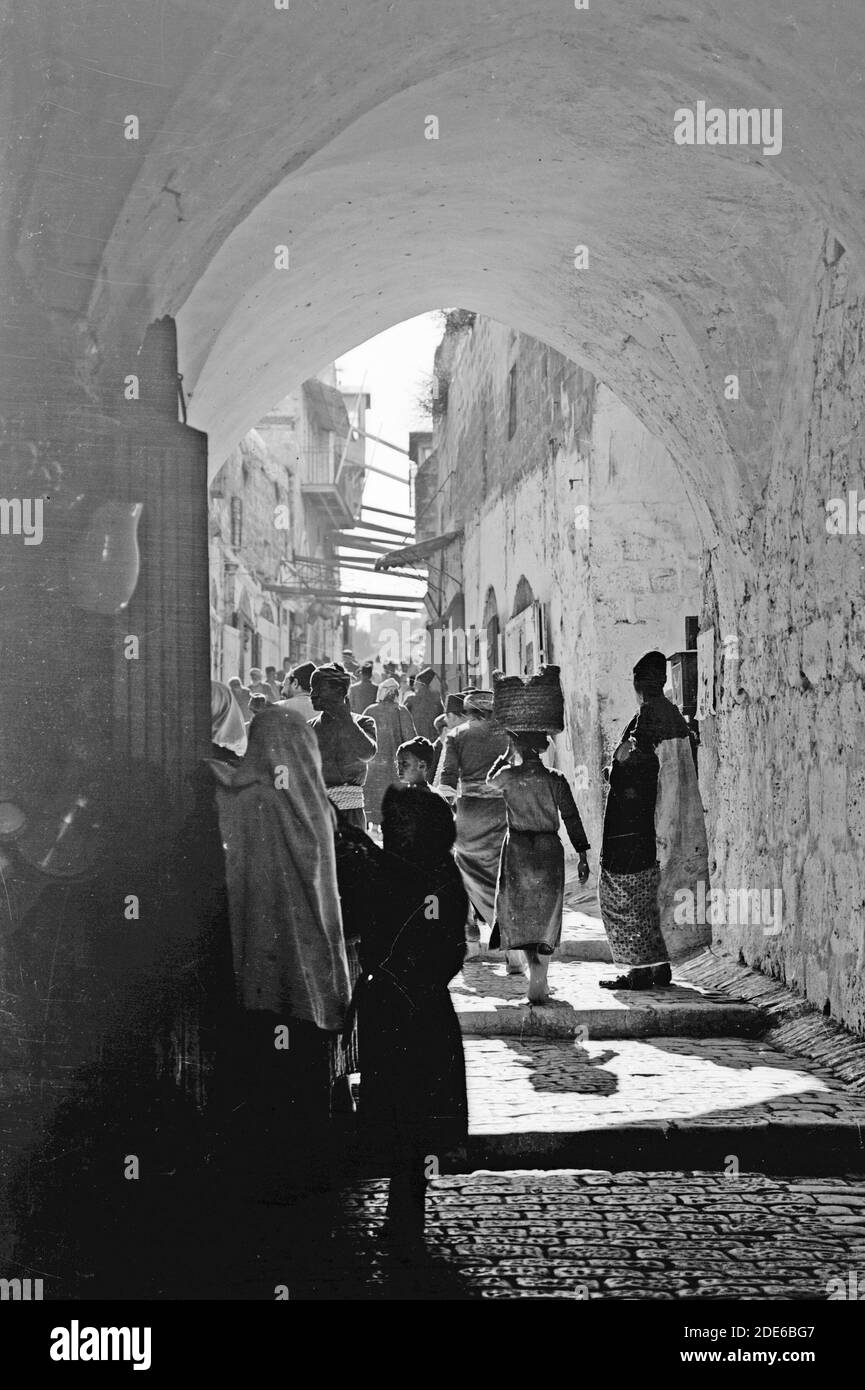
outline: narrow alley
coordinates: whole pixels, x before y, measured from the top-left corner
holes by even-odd
[[[759,1351],[742,1304],[767,1304],[761,1327],[798,1324],[781,1306],[865,1300],[865,231],[865,8],[860,0],[435,0],[295,0],[7,0],[1,7],[3,129],[0,188],[0,1302],[44,1302],[57,1328],[14,1327],[36,1364],[81,1359],[134,1361],[131,1324],[168,1325],[173,1304],[235,1304],[288,1305],[264,1335],[298,1337],[310,1304],[589,1302],[624,1356],[654,1337],[654,1304],[684,1304],[698,1337],[726,1307],[730,1350]],[[663,1375],[687,1343],[684,1312],[657,1364]],[[95,1324],[89,1358],[76,1344],[88,1306]],[[843,1343],[826,1332],[812,1369]]]

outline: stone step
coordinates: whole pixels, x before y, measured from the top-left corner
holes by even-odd
[[[527,977],[507,975],[506,964],[477,957],[467,960],[461,973],[452,981],[451,992],[464,1036],[576,1038],[605,1039],[684,1035],[691,1037],[758,1036],[764,1028],[761,1009],[722,994],[715,995],[692,984],[647,991],[606,991],[598,983],[616,972],[612,966],[591,962],[553,959],[548,975],[553,997],[549,1005],[529,1006],[527,999]]]
[[[611,958],[608,942],[599,918],[581,911],[566,910],[563,915],[563,927],[561,940],[554,959],[563,959],[602,962],[609,962]],[[491,951],[484,943],[477,959],[498,961],[504,959],[504,951]]]
[[[469,1104],[469,1170],[594,1168],[606,1170],[676,1168],[729,1174],[736,1165],[742,1173],[865,1173],[865,1099],[846,1089],[827,1069],[786,1055],[762,1040],[739,1038],[687,1038],[668,1036],[642,1040],[570,1042],[561,1039],[468,1037],[464,1040]]]

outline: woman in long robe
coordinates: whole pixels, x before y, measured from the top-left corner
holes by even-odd
[[[690,732],[681,713],[663,694],[667,659],[659,652],[649,652],[634,666],[634,688],[641,706],[638,715],[628,723],[607,770],[609,789],[605,810],[599,886],[599,904],[614,963],[627,967],[625,974],[601,983],[605,988],[638,989],[667,986],[671,981],[671,962],[696,953],[711,941],[711,928],[703,924],[682,925],[673,918],[677,891],[688,889],[696,901],[701,880],[708,888],[708,857],[704,815],[691,748]]]
[[[387,788],[382,807],[383,849],[369,884],[369,918],[359,948],[365,977],[358,997],[363,1046],[359,1121],[391,1171],[386,1235],[399,1245],[416,1245],[423,1234],[426,1169],[431,1158],[437,1159],[465,1143],[467,1124],[465,1068],[460,1027],[447,986],[461,967],[465,952],[464,925],[468,901],[451,852],[455,834],[453,818],[444,801],[424,785]]]
[[[334,814],[326,796],[315,734],[302,717],[287,709],[268,707],[251,724],[247,752],[237,767],[213,761],[219,822],[224,845],[230,931],[239,1020],[236,1082],[244,1125],[252,1123],[265,1143],[291,1153],[329,1118],[333,1044],[344,1023],[351,993],[337,886],[333,838]]]
[[[507,832],[501,853],[496,898],[496,919],[490,945],[526,952],[530,970],[529,1002],[540,1005],[548,1000],[547,975],[550,958],[561,938],[565,879],[564,850],[558,833],[561,820],[579,857],[579,877],[583,883],[588,876],[587,852],[589,845],[570,786],[561,771],[547,768],[541,761],[541,753],[549,746],[545,733],[511,733],[511,751],[492,768],[487,780],[501,788],[507,815]]]
[[[396,702],[400,687],[397,680],[389,677],[379,685],[375,704],[368,706],[363,715],[373,720],[376,727],[377,751],[367,765],[367,777],[364,786],[364,808],[367,821],[373,824],[381,824],[383,796],[388,787],[398,782],[395,766],[396,753],[400,744],[414,738],[416,733],[414,723],[408,710]]]
[[[492,928],[495,918],[495,901],[500,857],[506,831],[506,811],[500,787],[487,781],[487,775],[499,758],[508,751],[508,735],[492,722],[492,693],[473,690],[465,696],[463,709],[467,722],[454,730],[446,740],[438,790],[447,800],[456,802],[456,844],[454,856],[470,900],[479,918]],[[508,955],[508,973],[524,974],[523,958],[516,951]]]

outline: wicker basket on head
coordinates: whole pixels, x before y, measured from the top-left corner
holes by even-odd
[[[500,727],[516,732],[539,732],[556,733],[564,730],[564,699],[559,677],[560,668],[552,665],[543,667],[541,673],[524,681],[521,677],[493,675],[493,717]]]

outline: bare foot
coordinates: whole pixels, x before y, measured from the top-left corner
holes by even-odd
[[[530,989],[528,997],[528,1001],[530,1005],[543,1005],[551,1002],[551,997],[548,991],[545,991],[536,993]]]
[[[537,953],[533,952],[529,959],[530,982],[529,987],[529,1003],[534,1004],[545,1004],[550,998],[547,982],[547,977],[549,957],[538,957]]]

